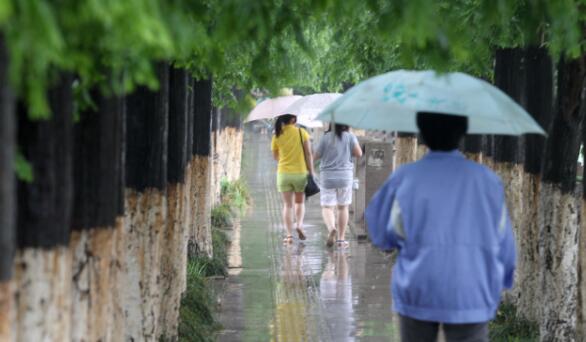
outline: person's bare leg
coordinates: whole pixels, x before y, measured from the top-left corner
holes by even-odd
[[[301,192],[299,193],[295,192],[295,207],[296,227],[297,231],[301,240],[305,240],[305,235],[303,230],[303,226],[305,211],[305,194]]]
[[[346,228],[346,227],[348,223],[349,214],[349,210],[348,205],[344,205],[340,206],[340,204],[337,209],[338,209],[337,216],[338,216],[339,240],[346,240],[345,236]]]
[[[322,206],[322,216],[326,225],[328,232],[328,238],[325,244],[329,247],[333,246],[334,243],[337,237],[336,222],[335,214],[333,206]]]
[[[293,222],[293,204],[294,192],[282,192],[283,206],[282,215],[283,219],[283,223],[287,232],[287,236],[292,236]]]
[[[333,206],[322,206],[322,216],[325,224],[329,232],[335,229],[336,229],[335,220],[336,220]]]

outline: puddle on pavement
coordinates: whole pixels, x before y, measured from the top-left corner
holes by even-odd
[[[274,163],[270,156],[268,136],[248,134],[245,138],[242,175],[249,184],[255,205],[230,234],[232,242],[229,252],[230,275],[224,282],[219,319],[225,329],[218,336],[221,341],[398,341],[396,321],[390,310],[391,304],[389,296],[390,257],[375,250],[366,242],[351,241],[349,249],[326,249],[325,244],[326,234],[321,219],[318,195],[307,203],[305,227],[307,240],[302,243],[296,239],[292,245],[282,245],[281,201],[274,185]]]

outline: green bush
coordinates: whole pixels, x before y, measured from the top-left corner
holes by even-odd
[[[201,271],[204,277],[216,276],[217,275],[226,276],[228,264],[227,259],[227,250],[228,240],[226,234],[217,228],[212,228],[213,258],[201,256],[192,259],[193,262],[199,265],[204,269]]]
[[[221,182],[220,203],[213,208],[211,212],[211,216],[212,226],[217,227],[224,227],[231,226],[233,218],[237,216],[238,213],[242,214],[250,204],[251,200],[249,189],[245,182],[238,180],[231,182],[224,179]]]
[[[234,215],[229,205],[225,204],[220,204],[212,208],[211,215],[211,223],[213,227],[226,227],[232,225],[232,219]]]
[[[221,327],[213,315],[213,300],[210,289],[205,278],[205,274],[207,266],[198,260],[189,260],[187,270],[187,287],[181,301],[180,314],[180,321],[178,331],[180,341],[205,341],[215,341],[214,335]]]
[[[515,306],[511,304],[501,304],[494,320],[490,322],[490,341],[522,342],[537,341],[539,337],[539,332],[538,325],[523,318],[517,315],[517,311]]]
[[[243,181],[239,179],[232,182],[223,179],[221,182],[221,194],[220,198],[222,204],[226,204],[232,209],[237,209],[242,213],[247,208],[251,201],[250,191],[247,184]]]
[[[206,282],[206,278],[219,275],[226,276],[228,267],[227,254],[228,237],[218,227],[230,226],[237,210],[244,211],[250,200],[247,186],[242,181],[228,182],[224,180],[221,184],[221,203],[211,210],[213,257],[197,256],[189,259],[187,270],[187,288],[181,302],[180,312],[179,341],[215,341],[214,333],[220,328],[213,315],[213,302],[211,292]]]
[[[190,259],[187,266],[187,288],[182,298],[180,310],[179,341],[215,341],[214,335],[221,327],[214,317],[213,312],[213,306],[214,304],[211,291],[206,281],[207,277],[227,274],[227,253],[226,249],[228,241],[225,233],[216,228],[212,228],[212,239],[214,255],[213,258],[202,257],[198,257]]]

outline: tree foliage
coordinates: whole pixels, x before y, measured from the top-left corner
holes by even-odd
[[[231,0],[0,0],[0,29],[5,31],[10,52],[10,78],[14,89],[27,104],[31,118],[44,118],[50,113],[45,94],[58,72],[66,71],[76,73],[80,105],[92,105],[86,96],[89,88],[98,86],[105,92],[128,93],[138,85],[158,86],[153,71],[153,62],[164,59],[189,68],[197,78],[212,77],[215,83],[216,101],[232,101],[234,89],[246,90],[261,88],[274,92],[285,85],[308,91],[336,91],[346,84],[395,68],[434,68],[442,70],[464,70],[480,75],[488,75],[494,46],[546,45],[554,55],[565,54],[575,57],[582,52],[584,0],[367,0],[298,0],[294,1],[260,0],[251,1]]]

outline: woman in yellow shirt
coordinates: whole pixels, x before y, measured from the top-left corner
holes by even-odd
[[[307,173],[314,173],[312,156],[309,135],[304,129],[295,126],[296,120],[296,115],[287,114],[278,117],[275,123],[275,134],[272,138],[271,147],[274,159],[278,161],[277,180],[277,189],[282,195],[284,204],[282,213],[284,224],[287,230],[287,235],[284,240],[285,243],[292,243],[293,213],[296,219],[296,230],[300,240],[306,239],[303,229],[303,221],[305,212],[304,199],[305,201],[304,191],[307,181]]]

